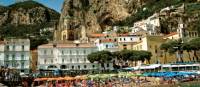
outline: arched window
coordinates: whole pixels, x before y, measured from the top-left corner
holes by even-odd
[[[68,67],[65,65],[61,65],[60,68],[62,69],[66,69]]]

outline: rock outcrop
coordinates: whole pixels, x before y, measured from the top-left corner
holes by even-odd
[[[55,11],[44,6],[43,5],[33,1],[24,1],[26,2],[22,2],[16,3],[7,7],[0,7],[0,26],[9,24],[18,25],[25,25],[36,24],[40,24],[45,22],[49,22],[54,20],[58,20],[59,18],[59,13]]]
[[[80,33],[81,31],[85,31],[88,37],[91,33],[95,33],[104,31],[115,25],[126,26],[133,26],[133,23],[140,20],[147,18],[155,13],[160,12],[160,10],[167,7],[180,5],[183,3],[199,3],[199,0],[65,0],[59,22],[59,30],[57,31],[57,35],[61,35],[61,38],[60,36],[56,36],[57,41],[58,40],[63,40],[62,33],[63,30],[76,31],[74,32],[80,31],[79,33],[74,34],[67,34],[64,39],[69,39],[69,37],[75,37],[75,39],[82,38],[82,36],[86,36],[81,34],[83,33]],[[162,27],[167,28],[163,30],[159,30],[165,33],[175,31],[174,29],[177,28],[179,19],[174,15],[166,15],[168,16],[161,17]],[[189,21],[194,20],[192,19],[196,17],[194,14],[190,16],[188,15],[185,17],[190,17]],[[173,12],[169,14],[172,14],[177,13],[172,11],[170,12]],[[179,16],[183,17],[185,16],[181,15]],[[172,29],[170,31],[170,28],[174,28]],[[169,24],[170,25],[165,25],[165,24]],[[179,13],[177,14],[181,14],[183,13]],[[167,23],[170,22],[171,24]],[[172,19],[167,19],[170,18]]]
[[[84,27],[85,30],[87,34],[85,35],[89,35],[92,33],[97,32],[101,32],[110,27],[117,22],[125,19],[133,13],[136,12],[136,9],[132,8],[133,7],[138,8],[136,7],[141,7],[145,2],[145,0],[144,1],[140,0],[65,0],[62,11],[59,23],[59,31],[57,32],[61,33],[61,31],[68,29],[80,29],[80,30]],[[57,36],[57,40],[61,40],[61,37]],[[58,34],[56,35],[60,35],[62,34]]]

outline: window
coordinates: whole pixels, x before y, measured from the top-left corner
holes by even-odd
[[[86,54],[86,50],[83,50],[83,53]]]
[[[71,56],[72,52],[70,49],[70,54]]]
[[[114,42],[117,42],[117,39],[114,39]]]
[[[64,57],[62,60],[62,63],[64,63]]]
[[[92,65],[93,68],[95,68],[95,65]]]
[[[8,60],[9,59],[9,55],[6,55],[6,60]]]
[[[126,41],[126,38],[124,38],[124,41]]]
[[[122,39],[123,38],[120,38],[120,42]]]
[[[62,55],[64,55],[64,51],[62,49]]]
[[[22,53],[21,58],[21,60],[24,60],[24,55]]]
[[[157,45],[155,45],[155,49],[157,49]]]
[[[73,69],[74,69],[74,66],[70,67]]]
[[[21,72],[24,72],[24,70],[21,70]]]
[[[125,44],[123,44],[123,49],[127,49],[127,45]]]
[[[9,46],[6,46],[6,49],[9,50]]]
[[[130,38],[131,41],[134,39]]]
[[[106,45],[106,48],[108,48],[108,45]]]
[[[13,50],[15,50],[15,45],[13,45]]]
[[[80,65],[78,65],[78,69],[80,69]]]
[[[24,50],[24,45],[22,45],[22,50]]]
[[[14,60],[12,63],[12,67],[16,67],[16,62]]]
[[[79,51],[77,49],[76,52],[77,56],[79,53]]]
[[[84,62],[86,62],[86,58],[84,58]]]
[[[44,60],[44,64],[46,64],[47,60],[45,58]]]
[[[72,62],[72,58],[70,58],[70,62]]]
[[[151,45],[149,45],[149,48],[151,48]]]
[[[108,62],[107,67],[109,67],[109,63]]]
[[[21,62],[21,67],[24,67],[24,62]]]
[[[84,65],[84,68],[87,68],[87,65]]]
[[[77,62],[79,62],[79,58],[77,58]]]
[[[15,60],[15,54],[12,55],[12,60]]]
[[[45,56],[47,53],[47,51],[45,49],[44,52]]]

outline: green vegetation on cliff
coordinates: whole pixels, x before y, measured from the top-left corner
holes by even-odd
[[[33,1],[23,1],[25,2],[21,2],[13,4],[7,7],[1,6],[0,7],[0,13],[5,14],[3,16],[7,15],[8,18],[3,23],[0,27],[0,39],[8,38],[12,37],[17,38],[29,38],[31,42],[31,49],[33,49],[37,48],[38,45],[44,44],[53,39],[53,30],[43,30],[46,28],[51,28],[55,26],[55,23],[57,23],[59,19],[60,15],[59,13],[52,9],[48,8],[41,4],[37,2]],[[13,19],[13,13],[16,14],[24,14],[24,12],[29,12],[27,11],[31,11],[27,14],[29,14],[29,16],[25,15],[23,15],[30,19],[31,20],[29,21],[34,20],[34,22],[30,24],[29,23],[25,24],[16,24],[12,22],[16,20],[17,19]],[[41,14],[43,16],[38,17],[37,14]],[[23,18],[19,15],[18,19]],[[21,21],[19,20],[17,20],[17,21]],[[19,10],[20,8],[20,12]],[[0,15],[1,17],[1,14]]]
[[[126,18],[126,19],[117,23],[116,25],[127,26],[132,26],[133,23],[140,20],[145,19],[157,12],[158,12],[162,9],[169,6],[179,5],[183,3],[190,3],[197,2],[197,0],[149,0],[147,3],[140,8],[138,8],[136,13],[131,15],[131,16]]]

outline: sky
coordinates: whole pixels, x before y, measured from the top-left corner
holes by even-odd
[[[58,12],[61,12],[61,10],[64,0],[33,0],[39,2],[46,6],[55,10]],[[0,0],[0,5],[7,6],[16,2],[17,1],[19,0]]]

